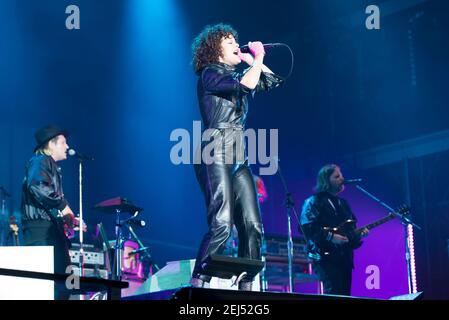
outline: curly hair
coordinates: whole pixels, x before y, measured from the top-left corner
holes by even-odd
[[[211,26],[212,25],[207,25],[194,40],[192,44],[192,56],[193,54],[192,63],[196,74],[199,74],[203,68],[213,63],[217,63],[221,54],[221,42],[223,38],[228,38],[231,34],[238,42],[238,34],[231,25],[221,23]]]
[[[330,181],[329,181],[331,176],[333,173],[338,167],[339,170],[339,166],[335,164],[328,164],[323,167],[320,170],[317,177],[317,182],[315,188],[315,192],[320,192],[327,191],[331,189]]]

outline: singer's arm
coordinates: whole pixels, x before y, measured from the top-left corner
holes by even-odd
[[[254,58],[251,54],[247,53],[240,53],[239,56],[241,59],[243,61],[249,65],[249,66],[253,66],[253,64],[255,60]],[[274,74],[272,70],[269,69],[266,65],[262,63],[261,68],[262,68],[262,72],[267,73]]]
[[[262,54],[257,55],[253,60],[252,66],[245,74],[241,79],[240,82],[242,84],[248,88],[252,90],[255,89],[259,81],[262,70],[264,55],[264,54],[260,53]]]
[[[283,78],[275,74],[267,67],[263,63],[263,57],[261,58],[256,57],[251,67],[247,69],[240,81],[240,83],[252,91],[253,93],[256,92],[268,91],[278,86],[284,82]]]
[[[238,53],[241,60],[246,62],[250,66],[244,74],[244,75],[241,79],[240,83],[248,88],[254,92],[268,91],[278,86],[284,82],[284,79],[283,79],[272,72],[263,62],[265,54],[263,46],[260,42],[250,42],[249,45],[250,46],[251,54],[247,53]]]

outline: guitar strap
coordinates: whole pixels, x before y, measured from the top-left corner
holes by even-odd
[[[335,206],[333,202],[332,202],[330,198],[327,198],[328,201],[331,206],[334,210],[335,215],[337,215],[337,211]]]

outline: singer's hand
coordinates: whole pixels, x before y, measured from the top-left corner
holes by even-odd
[[[254,57],[258,57],[260,55],[265,55],[265,50],[263,45],[262,42],[258,41],[254,42],[249,42],[248,45],[249,49],[251,53]]]
[[[245,62],[249,65],[252,65],[254,61],[254,57],[249,53],[242,53],[239,49],[238,55],[241,60]]]

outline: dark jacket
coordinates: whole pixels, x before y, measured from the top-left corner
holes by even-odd
[[[244,74],[236,72],[234,67],[223,63],[212,64],[204,68],[201,73],[198,82],[197,93],[203,122],[206,128],[219,128],[222,123],[244,126],[246,121],[246,117],[248,110],[248,106],[247,95],[253,91],[248,88],[239,82]],[[253,92],[268,91],[278,86],[283,82],[282,78],[276,75],[262,72],[258,83]]]
[[[238,154],[242,154],[245,158],[245,147],[242,133],[246,122],[246,118],[248,110],[248,94],[252,94],[262,91],[268,91],[278,86],[283,83],[283,79],[277,75],[262,72],[258,83],[255,89],[251,90],[239,82],[244,73],[239,73],[235,71],[235,67],[222,63],[216,63],[205,67],[201,72],[198,80],[197,89],[197,93],[201,115],[205,129],[210,129],[210,141],[221,143],[221,148],[215,149],[215,156],[223,160],[224,154],[231,154],[235,157]],[[240,141],[239,147],[233,154],[228,151],[236,145],[236,141]],[[205,140],[202,145],[203,147],[210,142]]]
[[[302,231],[307,241],[307,245],[309,256],[316,262],[328,262],[345,263],[353,265],[353,250],[361,246],[362,243],[360,237],[354,233],[356,226],[356,219],[347,201],[343,199],[326,192],[320,192],[306,199],[302,209],[300,225]],[[349,219],[355,221],[346,231],[346,235],[350,240],[348,244],[337,246],[331,242],[333,232],[324,229],[324,227],[333,228],[338,226]]]
[[[22,202],[21,206],[22,216],[22,222],[33,220],[51,220],[50,216],[57,217],[58,210],[62,210],[66,207],[67,202],[64,198],[60,169],[52,157],[38,154],[32,157],[26,166],[25,175],[22,186]]]

